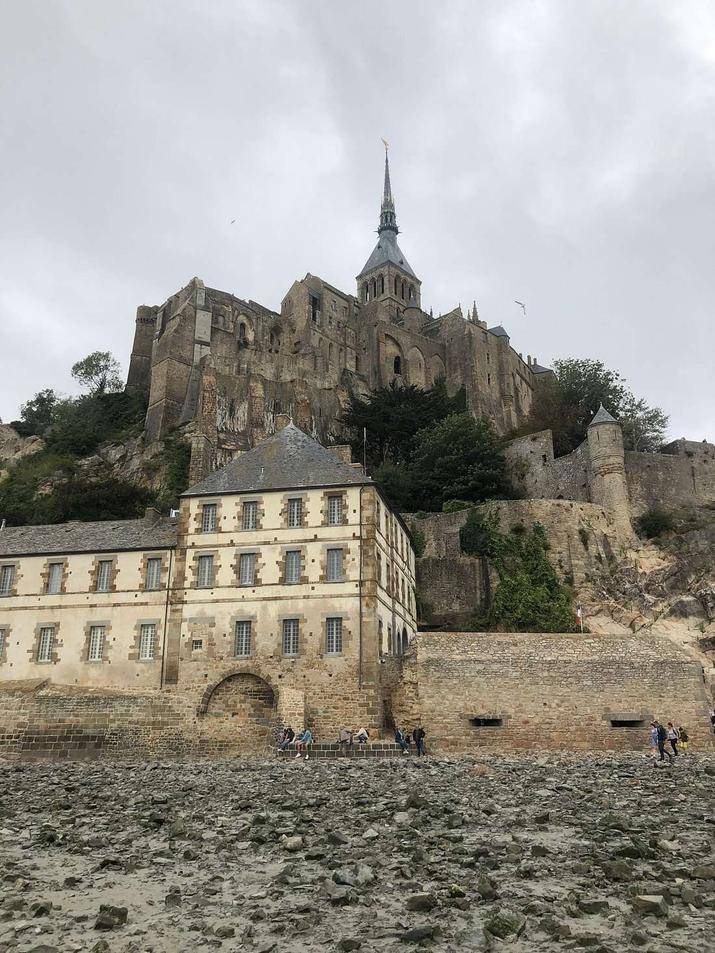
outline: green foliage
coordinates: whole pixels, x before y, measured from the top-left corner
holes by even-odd
[[[165,442],[163,457],[165,468],[165,478],[157,502],[160,510],[167,510],[178,505],[179,497],[188,487],[191,452],[191,446],[176,433],[175,433],[168,436]]]
[[[675,527],[675,520],[672,513],[660,505],[656,504],[644,513],[637,521],[637,530],[648,539],[659,537],[664,533],[672,531]]]
[[[514,435],[520,435],[548,429],[552,430],[556,457],[571,452],[586,438],[588,425],[601,404],[622,424],[625,449],[648,451],[657,450],[663,440],[669,418],[658,408],[650,408],[644,400],[635,398],[619,373],[610,370],[600,361],[581,359],[565,359],[554,362],[555,378],[541,383],[537,390],[530,418]]]
[[[58,452],[81,457],[91,454],[104,442],[112,440],[121,440],[141,432],[146,412],[147,395],[138,391],[113,393],[98,393],[59,403],[55,420],[50,428],[44,434],[48,447]]]
[[[471,507],[473,503],[463,500],[448,500],[443,503],[442,510],[443,513],[451,513],[458,512]]]
[[[372,476],[382,489],[392,506],[402,512],[412,512],[414,508],[414,502],[418,494],[415,475],[410,467],[399,465],[390,461],[387,461],[373,471]]]
[[[585,550],[589,550],[589,537],[587,529],[583,526],[579,526],[578,530],[578,534],[582,544]]]
[[[432,388],[423,390],[413,385],[405,386],[395,383],[374,392],[365,399],[354,397],[342,421],[349,433],[347,438],[357,460],[363,460],[363,431],[367,430],[366,456],[369,467],[376,468],[387,462],[403,463],[408,460],[413,449],[413,443],[418,431],[452,414],[466,410],[466,401],[463,389],[450,398],[443,379],[439,379]]]
[[[110,352],[104,352],[96,351],[72,365],[71,374],[81,385],[87,388],[90,394],[101,394],[121,389],[122,383],[119,364]]]
[[[0,483],[0,518],[5,518],[9,526],[43,522],[40,513],[44,504],[43,494],[38,492],[50,479],[57,476],[68,477],[73,473],[75,462],[72,457],[49,450],[45,450],[19,460]]]
[[[64,401],[51,389],[44,389],[36,394],[32,399],[21,406],[20,420],[12,422],[13,428],[23,437],[34,435],[42,436],[54,422],[59,408]]]
[[[424,553],[426,545],[426,540],[425,535],[421,530],[412,528],[410,535],[412,544],[416,558],[421,558]]]
[[[55,486],[51,493],[38,498],[32,516],[32,523],[58,523],[73,520],[89,521],[136,518],[144,514],[146,506],[153,501],[148,491],[127,482],[114,478],[91,482],[82,477],[73,477]]]
[[[486,557],[499,576],[499,584],[484,617],[477,621],[489,629],[508,631],[555,632],[577,631],[571,593],[559,580],[547,557],[548,541],[543,526],[535,522],[530,532],[502,534],[497,528],[496,518],[484,519],[473,509],[460,532],[461,550],[470,555]]]

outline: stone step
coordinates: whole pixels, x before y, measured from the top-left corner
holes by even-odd
[[[336,743],[316,742],[309,747],[309,754],[311,758],[318,759],[352,758],[356,759],[397,757],[401,755],[401,749],[396,743],[376,741],[363,745],[354,744],[352,748],[347,748]],[[276,752],[279,758],[295,758],[297,753],[294,747]]]

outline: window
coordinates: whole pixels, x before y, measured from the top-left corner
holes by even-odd
[[[330,495],[328,498],[328,525],[342,525],[342,495]]]
[[[247,339],[246,332],[246,326],[244,322],[240,322],[239,327],[238,340],[240,345],[245,345]]]
[[[0,595],[7,595],[11,594],[14,587],[15,575],[15,567],[11,565],[6,565],[1,567],[0,568]]]
[[[158,557],[152,557],[147,560],[145,580],[145,590],[158,590],[161,586],[161,581],[162,559]]]
[[[203,639],[192,639],[192,651],[198,651],[202,650],[203,646]]]
[[[217,505],[213,503],[202,505],[201,532],[206,533],[215,532],[217,527]]]
[[[236,621],[235,628],[234,655],[237,657],[245,657],[251,654],[251,621]]]
[[[113,564],[111,560],[100,560],[97,565],[96,578],[96,592],[105,592],[109,591]]]
[[[303,502],[301,498],[293,498],[288,500],[288,526],[292,528],[299,527],[302,525],[302,504]]]
[[[255,577],[256,553],[242,553],[239,557],[239,585],[244,586],[252,586],[255,582]]]
[[[645,721],[637,716],[629,717],[614,718],[610,719],[610,726],[613,728],[641,728],[645,726]]]
[[[393,363],[393,371],[395,375],[401,375],[401,358],[395,355]]]
[[[255,530],[257,526],[257,512],[258,506],[257,501],[247,501],[243,503],[242,526],[243,530]]]
[[[299,619],[285,619],[283,622],[283,654],[286,656],[297,656],[299,647]]]
[[[41,627],[38,645],[37,662],[48,662],[52,661],[52,657],[54,640],[54,626],[48,626],[46,627]]]
[[[384,276],[380,275],[379,280],[379,294],[384,294],[385,287],[384,282]]]
[[[478,716],[470,719],[470,724],[475,727],[500,727],[503,723],[503,719],[498,716]]]
[[[343,577],[343,549],[329,549],[327,552],[327,581],[332,582],[341,581]]]
[[[46,588],[46,594],[57,594],[61,591],[63,572],[63,563],[50,563],[48,569],[48,574]]]
[[[140,633],[139,660],[153,660],[155,657],[156,633],[156,625],[152,623],[141,624]]]
[[[212,586],[214,581],[214,559],[213,555],[200,555],[197,561],[197,587],[203,588]]]
[[[102,661],[104,648],[105,634],[105,627],[101,625],[95,625],[90,627],[90,631],[88,657],[88,661]]]
[[[4,628],[0,628],[0,655],[2,654],[5,648],[6,642],[6,631]]]
[[[393,644],[392,627],[388,624],[387,630],[388,636],[388,653],[393,655]]]
[[[287,584],[297,584],[300,582],[301,568],[301,550],[287,551],[285,554],[285,563],[284,582]]]
[[[326,654],[338,654],[342,653],[342,617],[326,618]]]

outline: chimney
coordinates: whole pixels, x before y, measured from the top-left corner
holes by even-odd
[[[280,413],[275,416],[275,431],[278,432],[284,429],[292,421],[289,415],[282,413]]]
[[[154,523],[160,518],[160,514],[159,510],[154,507],[150,506],[146,508],[144,517],[145,521],[150,523]]]
[[[351,464],[352,462],[352,453],[350,445],[336,445],[327,448],[329,451],[344,463]]]

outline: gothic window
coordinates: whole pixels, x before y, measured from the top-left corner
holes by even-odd
[[[405,300],[406,290],[406,285],[404,281],[402,281],[401,284],[400,295],[401,299]]]
[[[397,276],[395,276],[394,281],[394,293],[396,296],[399,292],[399,282]]]
[[[239,330],[238,337],[239,345],[245,345],[247,342],[247,336],[246,325],[243,321],[239,325]]]
[[[365,282],[363,286],[363,301],[366,302],[369,300],[369,287],[367,282]]]
[[[377,295],[377,285],[376,278],[372,280],[371,290],[372,298],[374,299]]]
[[[400,356],[395,356],[393,364],[393,371],[395,375],[401,375],[402,372],[401,367],[401,360]]]
[[[379,292],[381,295],[384,294],[385,286],[384,280],[384,276],[380,274],[379,283]]]
[[[414,302],[415,298],[415,290],[413,285],[409,285],[409,300]]]

